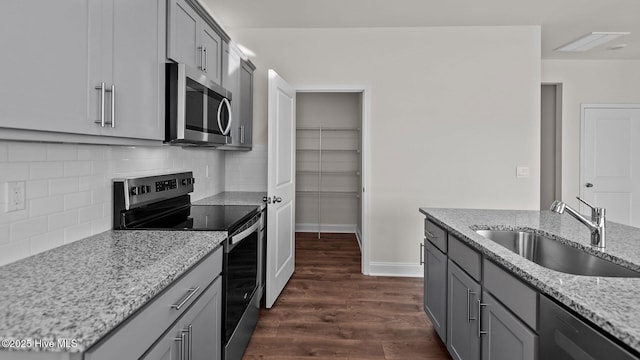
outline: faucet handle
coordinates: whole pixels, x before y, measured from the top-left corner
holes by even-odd
[[[577,196],[576,195],[576,199],[577,199],[581,202],[586,205],[593,210],[596,209],[596,208],[597,207],[593,206],[584,200]]]

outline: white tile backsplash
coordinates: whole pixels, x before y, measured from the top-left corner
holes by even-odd
[[[47,160],[47,153],[46,144],[36,143],[19,142],[12,145],[8,147],[8,160],[12,162],[39,161],[43,161]]]
[[[267,191],[267,162],[268,148],[266,144],[254,144],[251,152],[240,151],[228,152],[227,156],[225,177],[226,187],[226,191]]]
[[[146,147],[35,143],[23,142],[0,141],[0,265],[8,263],[112,228],[112,189],[111,182],[113,178],[136,175],[149,175],[161,172],[178,171],[193,171],[196,179],[195,191],[191,195],[193,201],[225,191],[225,153],[219,150],[183,148],[170,146]],[[12,212],[5,212],[6,181],[26,181],[26,209]]]

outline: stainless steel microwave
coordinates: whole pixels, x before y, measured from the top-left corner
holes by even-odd
[[[166,133],[166,142],[172,144],[206,146],[219,146],[231,143],[230,131],[233,119],[230,101],[232,97],[231,92],[216,84],[199,71],[184,64],[171,63],[167,65]]]

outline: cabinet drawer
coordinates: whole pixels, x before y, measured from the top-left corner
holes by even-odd
[[[483,264],[484,268],[484,287],[498,299],[510,310],[535,331],[537,328],[537,311],[538,293],[504,270],[493,263],[485,259]]]
[[[448,234],[448,254],[451,259],[474,279],[477,281],[481,281],[481,255],[476,251],[465,244],[455,236]]]
[[[170,285],[142,308],[120,325],[98,344],[85,354],[84,360],[137,359],[154,343],[175,320],[182,315],[185,311],[219,275],[222,270],[222,246],[209,255],[180,278]],[[178,309],[173,305],[183,305]],[[192,292],[188,289],[199,289]]]
[[[427,239],[429,241],[439,248],[442,252],[447,253],[447,235],[446,231],[436,224],[429,219],[425,219],[425,236]]]

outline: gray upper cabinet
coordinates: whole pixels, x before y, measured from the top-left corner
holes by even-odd
[[[444,342],[446,342],[447,332],[447,256],[429,241],[425,241],[424,254],[424,308],[436,332]]]
[[[89,60],[99,56],[93,49],[95,37],[99,32],[99,16],[87,16],[96,13],[99,3],[93,0],[73,1],[56,1],[38,0],[36,1],[2,1],[0,7],[0,21],[3,29],[0,33],[0,42],[3,52],[0,61],[3,72],[0,90],[0,127],[4,128],[38,130],[98,135],[100,130],[89,116],[89,94],[94,92],[90,90],[89,72],[95,71],[96,63]]]
[[[166,11],[164,0],[113,0],[106,3],[113,7],[110,11],[105,11],[103,15],[103,24],[107,24],[108,30],[104,32],[103,48],[105,54],[113,54],[102,61],[103,75],[93,81],[97,85],[105,79],[106,85],[110,83],[113,90],[110,94],[110,109],[105,109],[105,126],[102,135],[160,140],[164,139],[164,83],[165,26]],[[98,100],[101,91],[93,89],[94,99]],[[108,116],[111,110],[116,110],[109,120]],[[98,111],[102,105],[97,105]]]
[[[478,300],[480,300],[481,290],[481,285],[472,278],[453,262],[449,259],[447,276],[448,280],[447,317],[447,329],[448,333],[446,345],[453,358],[457,360],[480,360],[480,339],[478,319]]]
[[[220,85],[222,81],[222,38],[198,13],[191,4],[184,0],[168,0],[168,40],[167,57],[175,62],[184,64],[198,70],[210,80]]]
[[[241,51],[233,44],[223,43],[223,86],[232,92],[232,105],[233,123],[231,127],[230,132],[232,142],[228,145],[222,147],[219,149],[230,150],[250,150],[252,146],[253,103],[253,73],[254,69],[248,62],[243,60]]]
[[[245,61],[242,61],[240,69],[240,103],[239,111],[240,123],[240,145],[245,148],[251,149],[253,140],[253,73],[255,69],[252,64]]]
[[[0,4],[0,20],[5,30],[0,32],[0,40],[4,53],[0,62],[5,71],[0,92],[0,129],[35,130],[60,133],[161,140],[163,136],[163,105],[164,71],[163,67],[165,3],[161,0],[126,1],[66,0],[52,2],[38,0],[34,1],[7,1]],[[29,31],[19,32],[11,30],[25,29],[25,20]]]

